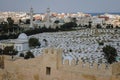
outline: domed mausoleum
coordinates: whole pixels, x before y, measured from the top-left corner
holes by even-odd
[[[22,51],[30,49],[29,48],[28,40],[28,36],[24,33],[21,33],[18,37],[15,42],[14,47],[17,51]]]
[[[24,33],[22,33],[18,36],[18,40],[28,40],[28,36]]]
[[[4,40],[0,42],[0,48],[3,49],[7,46],[14,46],[14,49],[20,52],[21,51],[29,50],[28,37],[25,33],[21,33],[18,37],[19,38],[15,39]]]

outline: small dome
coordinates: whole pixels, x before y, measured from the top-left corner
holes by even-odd
[[[18,37],[19,40],[28,40],[28,36],[24,33],[21,33]]]

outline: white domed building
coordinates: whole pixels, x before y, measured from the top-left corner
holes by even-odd
[[[18,51],[22,51],[30,49],[29,48],[28,40],[28,36],[24,33],[21,33],[15,41],[14,44],[14,48]]]
[[[20,52],[21,51],[29,50],[28,37],[25,33],[21,33],[18,37],[19,38],[15,39],[4,40],[0,42],[0,48],[3,49],[7,46],[14,46],[14,49]]]
[[[24,33],[22,33],[18,36],[18,40],[28,40],[28,36]]]

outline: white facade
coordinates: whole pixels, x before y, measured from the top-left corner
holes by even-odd
[[[103,18],[93,17],[91,20],[93,25],[101,24],[105,23],[105,19]]]
[[[22,51],[30,49],[29,48],[28,41],[28,37],[25,33],[21,33],[18,37],[19,38],[15,41],[14,48],[18,51]]]
[[[28,45],[29,47],[28,43],[15,43],[14,45],[14,49],[17,49],[15,50],[20,51],[29,50],[29,49]]]
[[[91,22],[91,17],[81,17],[79,18],[78,18],[77,22],[78,26],[79,24],[84,25],[88,25],[89,23],[90,20]]]

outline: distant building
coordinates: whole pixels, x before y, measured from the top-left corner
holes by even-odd
[[[79,24],[84,25],[88,25],[91,19],[91,17],[79,17],[77,21],[77,25],[81,25]]]
[[[64,21],[63,21],[60,19],[59,19],[51,14],[50,9],[51,8],[47,8],[46,13],[46,15],[44,17],[42,21],[38,20],[36,20],[33,22],[35,26],[43,28],[43,27],[48,28],[54,28],[55,30],[56,27],[60,27],[60,25],[62,25]],[[57,24],[53,23],[57,20],[60,22]]]
[[[105,18],[99,17],[92,17],[91,22],[92,20],[92,25],[95,26],[98,24],[103,25],[105,22]]]

